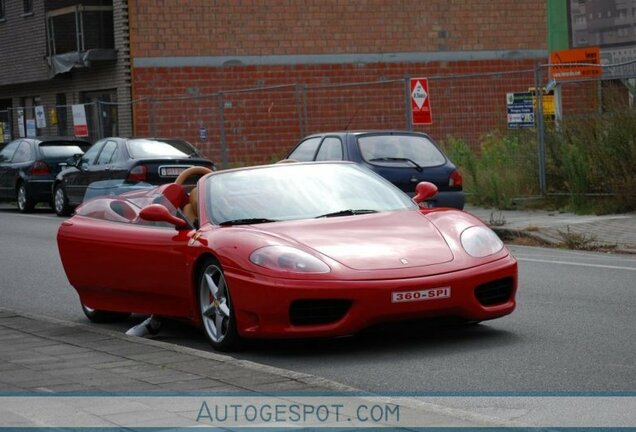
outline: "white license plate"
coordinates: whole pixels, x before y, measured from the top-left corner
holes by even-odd
[[[392,303],[410,302],[449,298],[451,297],[451,287],[441,287],[415,291],[393,292],[392,295]]]
[[[188,167],[161,167],[160,170],[160,175],[166,177],[170,176],[171,177],[175,177],[182,173]]]

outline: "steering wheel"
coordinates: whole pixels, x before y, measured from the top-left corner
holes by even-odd
[[[204,175],[213,172],[209,168],[201,166],[193,166],[188,168],[179,174],[174,183],[179,185],[183,185],[186,180],[190,177],[194,175],[199,175],[203,176]]]

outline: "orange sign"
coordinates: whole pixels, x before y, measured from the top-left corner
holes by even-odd
[[[597,47],[581,48],[557,51],[550,52],[550,73],[551,79],[558,81],[583,79],[588,78],[596,78],[602,76],[602,71],[600,65],[600,49]]]

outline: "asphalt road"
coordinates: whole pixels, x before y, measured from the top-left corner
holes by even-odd
[[[636,257],[513,246],[512,250],[519,260],[520,282],[517,310],[511,316],[477,325],[457,327],[428,322],[421,322],[375,328],[354,337],[323,341],[262,341],[250,344],[235,357],[321,376],[368,391],[510,391],[514,392],[537,391],[635,391],[636,384]],[[1,306],[76,322],[87,322],[80,309],[77,296],[65,278],[58,255],[55,237],[61,219],[45,209],[30,215],[20,215],[14,207],[1,205],[0,210],[0,302]],[[202,336],[184,324],[169,321],[158,338],[168,342],[209,350]],[[126,322],[109,326],[123,331],[141,318],[135,316]]]

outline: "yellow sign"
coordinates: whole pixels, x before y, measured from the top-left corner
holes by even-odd
[[[0,144],[3,144],[4,142],[4,122],[0,122]]]
[[[555,114],[554,93],[551,89],[551,91],[543,93],[542,98],[543,116],[554,116]],[[535,89],[534,87],[530,87],[528,90],[533,96],[533,102],[534,112],[537,113],[537,105]]]
[[[58,121],[57,114],[57,110],[54,108],[50,110],[50,112],[49,117],[51,125],[57,125]]]

